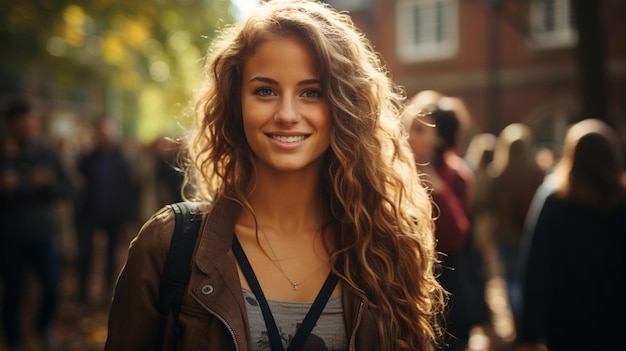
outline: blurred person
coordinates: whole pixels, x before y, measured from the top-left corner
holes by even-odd
[[[138,215],[138,205],[137,182],[129,159],[123,151],[119,128],[116,121],[109,117],[103,117],[94,122],[94,141],[93,148],[80,155],[77,164],[77,168],[79,175],[80,193],[79,198],[75,207],[76,211],[75,217],[77,225],[78,258],[76,262],[79,281],[78,292],[78,301],[84,306],[89,303],[94,251],[94,237],[96,233],[103,232],[107,239],[107,246],[105,258],[104,286],[106,297],[112,292],[118,268],[117,257],[117,251],[125,234],[125,226],[136,220]]]
[[[25,341],[23,328],[24,284],[32,270],[41,290],[35,322],[35,332],[42,340],[46,351],[55,347],[51,327],[60,296],[61,263],[58,239],[59,219],[56,206],[59,199],[71,197],[73,187],[69,174],[59,154],[51,146],[44,142],[39,113],[27,98],[16,98],[8,100],[4,116],[9,134],[3,142],[3,149],[0,158],[0,222],[2,226],[0,237],[0,276],[4,282],[2,319],[5,337],[9,350],[21,350]]]
[[[498,258],[496,250],[490,249],[492,246],[490,237],[488,224],[485,220],[485,213],[488,209],[488,188],[491,182],[491,176],[489,173],[489,166],[493,160],[497,136],[492,133],[480,133],[473,136],[469,144],[465,158],[474,175],[474,191],[469,215],[472,227],[474,243],[482,258],[485,277],[485,281],[495,275],[487,271],[486,262],[497,262]]]
[[[154,161],[150,144],[131,136],[121,140],[121,146],[123,154],[130,165],[130,175],[131,183],[129,187],[132,195],[128,198],[135,202],[128,208],[132,208],[132,214],[126,222],[123,232],[123,238],[125,245],[129,242],[139,229],[142,223],[152,215],[158,208],[154,208],[147,214],[147,206],[144,202],[145,193],[149,191],[148,187],[154,175]],[[120,257],[120,261],[125,260],[125,257]],[[123,253],[127,250],[122,250]]]
[[[438,264],[435,249],[430,199],[419,181],[397,112],[404,97],[393,82],[370,44],[348,16],[319,1],[267,1],[256,13],[226,30],[212,43],[206,58],[207,85],[196,101],[196,123],[185,143],[190,159],[188,178],[198,191],[190,198],[210,203],[203,212],[197,246],[191,262],[191,276],[182,300],[177,330],[170,318],[163,349],[210,350],[326,349],[333,350],[430,350],[439,337],[438,318],[443,307],[443,292],[435,276]],[[106,350],[153,350],[159,323],[159,289],[165,258],[175,225],[173,208],[165,207],[146,223],[130,247],[129,258],[119,278],[111,308]],[[300,333],[299,325],[309,322],[310,311],[322,312],[311,333]],[[291,341],[301,340],[302,348],[295,348]]]
[[[449,185],[448,179],[443,179],[439,171],[439,167],[445,167],[443,160],[441,143],[445,143],[441,139],[437,126],[437,119],[431,108],[434,104],[424,102],[433,98],[437,101],[444,96],[435,94],[432,90],[417,94],[408,102],[403,114],[403,122],[408,135],[408,140],[413,153],[414,159],[419,171],[424,174],[423,180],[431,190],[431,194],[440,208],[438,212],[440,216],[451,216],[449,220],[443,220],[439,216],[437,227],[442,229],[436,234],[438,239],[438,248],[447,254],[457,252],[465,243],[469,224],[464,205],[465,199],[458,196],[453,187]],[[450,230],[443,230],[443,226],[450,226]],[[428,94],[429,98],[425,98],[423,94]]]
[[[470,209],[473,195],[474,177],[472,170],[463,158],[463,149],[464,139],[470,124],[471,118],[462,100],[458,98],[444,95],[438,91],[430,90],[424,90],[413,96],[409,103],[411,111],[418,109],[425,113],[429,113],[432,118],[431,122],[435,125],[436,139],[434,150],[428,151],[433,154],[430,159],[439,176],[443,178],[450,187],[458,199],[462,201],[464,211],[468,214]]]
[[[59,232],[60,236],[59,240],[62,259],[64,269],[67,268],[72,269],[77,257],[77,249],[74,214],[75,196],[72,196],[59,201],[57,205],[60,218]],[[51,144],[61,157],[69,173],[74,185],[77,185],[77,178],[76,163],[80,148],[75,137],[67,135],[51,135]]]
[[[464,157],[467,164],[475,175],[478,172],[486,172],[487,167],[493,159],[494,150],[497,138],[495,134],[487,132],[474,134],[471,138]]]
[[[493,133],[479,133],[472,137],[469,144],[464,158],[472,172],[474,179],[474,185],[473,196],[471,200],[469,215],[473,222],[478,213],[483,212],[485,205],[485,201],[486,189],[490,179],[488,172],[489,164],[493,161],[495,145],[497,138]]]
[[[546,174],[550,173],[555,163],[557,157],[555,152],[552,148],[548,147],[541,147],[536,153],[536,161],[542,171]]]
[[[140,218],[144,221],[148,219],[154,213],[164,206],[170,204],[183,201],[182,192],[182,188],[184,177],[184,173],[182,167],[179,163],[183,158],[180,154],[181,146],[182,141],[173,139],[165,136],[159,136],[152,143],[148,145],[145,157],[148,161],[143,172],[141,194],[141,202]]]
[[[461,100],[443,95],[435,91],[427,90],[414,95],[409,101],[403,115],[404,123],[409,135],[409,143],[413,151],[417,168],[424,173],[424,181],[432,190],[431,195],[437,209],[435,234],[437,239],[437,249],[443,253],[444,269],[439,278],[444,288],[451,293],[448,307],[446,328],[449,334],[444,350],[464,350],[467,346],[472,327],[478,324],[489,322],[484,293],[484,280],[481,273],[482,267],[478,254],[472,243],[471,225],[469,216],[474,184],[473,172],[459,154],[459,144],[467,125],[469,116]]]
[[[525,221],[533,195],[543,180],[545,174],[536,161],[534,150],[534,135],[529,127],[521,123],[513,123],[504,128],[499,134],[496,143],[493,160],[488,167],[489,178],[486,189],[484,210],[476,220],[480,223],[483,239],[480,239],[490,277],[501,277],[505,279],[508,302],[514,319],[518,318],[520,294],[519,277],[517,273],[517,263],[521,238]]]
[[[470,121],[470,117],[465,105],[461,99],[454,97],[445,96],[438,100],[434,106],[427,106],[426,111],[430,112],[434,118],[436,129],[438,136],[438,141],[434,160],[437,171],[442,178],[451,188],[455,194],[462,202],[466,215],[469,215],[473,197],[475,181],[473,172],[465,160],[462,146]]]
[[[527,223],[527,252],[522,252],[524,277],[522,310],[519,341],[519,350],[537,350],[547,347],[549,351],[604,350],[618,349],[620,342],[616,340],[626,328],[624,290],[623,273],[626,269],[626,188],[620,179],[623,173],[622,157],[616,134],[608,125],[598,119],[587,119],[573,125],[568,131],[564,142],[563,155],[544,183],[547,196],[537,195],[537,203],[540,210],[536,217],[530,217]]]
[[[170,203],[178,202],[183,200],[181,191],[184,175],[178,162],[180,146],[180,142],[166,137],[159,137],[153,142],[152,149],[156,159],[156,169],[155,173],[157,184],[158,198],[157,202],[159,207],[163,206]]]

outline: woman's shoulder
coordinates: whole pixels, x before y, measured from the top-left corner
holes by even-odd
[[[155,213],[146,221],[130,244],[130,251],[149,251],[158,250],[162,251],[164,256],[168,248],[172,237],[175,225],[175,213],[171,206],[168,205],[163,207]]]
[[[163,207],[156,212],[145,222],[140,231],[140,232],[162,229],[163,226],[174,226],[175,214],[170,204]]]
[[[572,202],[565,198],[559,191],[555,189],[548,194],[545,199],[543,206],[544,210],[548,209],[548,210],[552,211],[559,210],[571,210],[570,208],[573,206],[578,207],[578,205]]]

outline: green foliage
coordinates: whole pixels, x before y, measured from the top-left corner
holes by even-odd
[[[0,0],[0,40],[7,49],[0,57],[3,72],[14,72],[43,71],[45,79],[51,81],[40,88],[40,95],[47,95],[51,99],[89,98],[84,96],[84,86],[99,85],[103,96],[97,97],[105,100],[118,97],[127,133],[134,134],[141,139],[150,139],[161,133],[169,133],[176,128],[183,108],[187,106],[192,90],[198,86],[203,55],[211,39],[220,28],[232,21],[231,3],[227,0],[92,0]]]

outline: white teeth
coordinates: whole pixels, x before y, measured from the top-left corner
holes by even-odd
[[[297,142],[301,141],[305,139],[305,137],[304,135],[298,136],[283,136],[271,135],[272,139],[282,142],[286,143],[290,143]]]

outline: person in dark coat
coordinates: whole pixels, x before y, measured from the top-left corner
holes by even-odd
[[[112,291],[117,268],[116,255],[126,225],[136,219],[138,210],[138,194],[137,183],[129,160],[124,153],[119,140],[119,131],[115,121],[110,118],[102,118],[95,122],[95,144],[94,148],[79,158],[78,166],[81,188],[81,194],[76,207],[76,214],[78,238],[78,253],[77,268],[79,280],[79,287],[78,298],[80,303],[84,304],[89,302],[89,287],[92,270],[92,259],[94,252],[94,236],[97,231],[101,231],[105,233],[107,240],[105,275],[105,286],[108,292]]]
[[[2,141],[2,152],[0,156],[0,255],[0,275],[4,283],[2,321],[5,339],[10,350],[20,350],[24,341],[24,333],[22,328],[24,285],[27,275],[27,268],[32,269],[41,290],[41,299],[35,322],[35,330],[49,349],[52,345],[50,328],[59,299],[60,265],[60,254],[57,241],[59,221],[57,209],[58,200],[71,194],[73,189],[69,174],[59,154],[52,148],[43,142],[39,114],[27,99],[17,98],[8,102],[5,113],[8,135]]]
[[[564,155],[546,181],[546,189],[554,189],[548,196],[539,192],[534,205],[541,206],[538,217],[529,217],[523,254],[523,270],[524,274],[522,316],[519,334],[520,350],[537,350],[545,346],[551,351],[600,350],[619,349],[621,342],[617,339],[626,328],[626,322],[622,316],[626,313],[623,276],[626,269],[626,188],[622,182],[623,174],[619,145],[614,131],[601,120],[588,119],[574,125],[567,133],[564,146]]]

